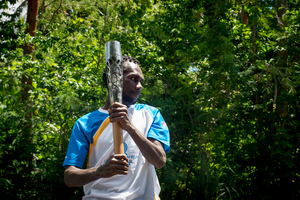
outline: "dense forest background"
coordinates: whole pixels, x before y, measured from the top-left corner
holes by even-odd
[[[169,127],[171,135],[171,151],[167,155],[167,164],[161,170],[157,170],[162,189],[160,196],[162,200],[203,199],[300,199],[300,100],[299,31],[300,19],[299,12],[300,4],[298,0],[246,0],[242,1],[226,0],[118,0],[56,0],[21,0],[19,8],[10,14],[1,11],[0,42],[0,194],[2,199],[80,199],[83,194],[82,188],[67,188],[64,183],[62,165],[73,125],[79,117],[105,104],[106,92],[103,86],[102,73],[105,66],[105,42],[117,39],[122,45],[122,54],[136,57],[140,61],[145,78],[144,87],[139,102],[159,107]],[[0,0],[0,9],[7,9],[9,5],[15,4],[17,0]],[[20,15],[22,8],[28,8],[24,18]]]

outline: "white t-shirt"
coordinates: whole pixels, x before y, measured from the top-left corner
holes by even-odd
[[[147,200],[153,200],[160,192],[160,187],[154,166],[147,161],[129,134],[123,129],[124,151],[129,160],[129,170],[127,175],[117,175],[110,178],[101,178],[88,184],[84,185],[85,197],[84,195],[83,200],[104,199],[132,200],[136,199]],[[109,116],[107,111],[100,108],[99,110],[90,113],[78,119],[73,128],[68,149],[63,166],[72,165],[82,168],[86,157],[88,154],[88,161],[87,168],[103,165],[110,156],[113,155],[113,134],[112,125],[109,121]],[[158,109],[144,104],[135,104],[128,108],[129,115],[131,120],[137,129],[148,138],[156,139],[162,143],[166,152],[170,151],[170,138],[168,128]]]

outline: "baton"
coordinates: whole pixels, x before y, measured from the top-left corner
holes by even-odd
[[[116,41],[110,41],[105,44],[105,51],[106,69],[108,92],[108,93],[110,104],[111,106],[114,102],[118,102],[122,103],[122,99],[123,79],[123,69],[121,64],[122,58],[121,51],[120,42]],[[113,133],[114,149],[114,153],[117,154],[124,154],[123,134],[123,130],[118,122],[114,122],[116,123],[113,123]]]

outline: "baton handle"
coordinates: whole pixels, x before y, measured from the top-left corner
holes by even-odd
[[[113,131],[114,147],[114,154],[124,154],[124,150],[123,137],[123,130],[118,122],[114,122],[113,125]]]

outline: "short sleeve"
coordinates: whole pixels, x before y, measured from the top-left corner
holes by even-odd
[[[151,126],[148,133],[147,137],[155,139],[159,141],[163,144],[164,148],[164,149],[166,153],[170,151],[170,136],[168,127],[166,123],[159,110],[158,109],[154,116],[152,125]]]
[[[77,167],[82,168],[89,150],[90,141],[88,139],[85,135],[84,133],[84,129],[81,121],[77,120],[73,128],[69,143],[68,149],[66,155],[63,165],[65,167],[68,165],[72,165]]]

